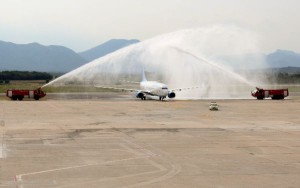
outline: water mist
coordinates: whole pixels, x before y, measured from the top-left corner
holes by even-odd
[[[117,82],[120,87],[124,87],[118,81],[126,79],[128,81],[139,81],[142,68],[146,71],[149,80],[154,80],[161,81],[169,85],[169,88],[193,87],[195,86],[199,87],[198,89],[188,90],[177,92],[177,99],[209,99],[218,98],[222,99],[233,98],[250,98],[250,92],[255,86],[264,84],[264,80],[257,79],[253,73],[250,77],[246,77],[242,72],[245,68],[252,68],[259,69],[265,67],[264,60],[258,56],[250,62],[247,58],[249,54],[259,54],[258,41],[258,37],[253,33],[235,26],[216,25],[214,26],[184,30],[162,35],[130,46],[117,51],[95,60],[83,66],[60,77],[44,86],[89,85],[91,86],[96,85],[115,86]],[[235,62],[233,59],[239,59]]]

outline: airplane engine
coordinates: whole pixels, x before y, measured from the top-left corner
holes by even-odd
[[[173,92],[169,92],[168,95],[169,98],[175,98],[176,94]]]
[[[140,92],[137,92],[136,95],[137,98],[141,98],[142,100],[146,98],[145,97],[144,93]]]

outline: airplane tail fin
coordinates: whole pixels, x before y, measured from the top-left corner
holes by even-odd
[[[146,75],[145,74],[144,68],[142,68],[142,81],[147,81]]]

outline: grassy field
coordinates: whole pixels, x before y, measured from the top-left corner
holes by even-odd
[[[81,85],[83,86],[70,86],[54,87],[48,86],[42,89],[44,91],[48,93],[60,93],[79,92],[119,92],[121,91],[117,90],[102,88],[98,88],[91,86],[85,86]],[[8,84],[4,84],[0,85],[0,93],[4,93],[9,89],[25,89],[34,90],[39,88],[46,84],[45,81],[12,81]]]

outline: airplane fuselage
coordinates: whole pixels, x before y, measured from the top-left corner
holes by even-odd
[[[147,91],[153,95],[155,96],[164,97],[168,96],[169,92],[167,85],[159,82],[153,81],[143,81],[141,82],[140,83],[140,88],[145,91]]]

